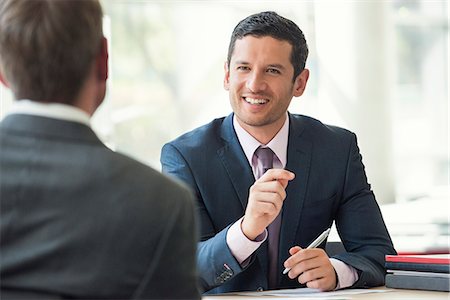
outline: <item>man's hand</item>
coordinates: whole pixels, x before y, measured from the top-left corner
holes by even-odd
[[[286,195],[285,190],[290,180],[294,179],[295,175],[293,173],[283,169],[270,169],[251,186],[249,196],[248,202],[243,220],[241,224],[241,229],[245,236],[251,240],[253,240],[259,235],[264,232],[264,229],[273,222],[280,212]]]
[[[285,261],[284,266],[291,269],[288,274],[289,278],[293,279],[297,278],[300,284],[305,284],[310,288],[319,289],[323,291],[328,291],[336,289],[337,281],[336,274],[328,256],[323,249],[318,248],[310,249],[303,249],[299,246],[295,246],[288,251],[292,256]]]

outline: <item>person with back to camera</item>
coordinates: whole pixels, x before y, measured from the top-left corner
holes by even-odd
[[[305,68],[308,50],[304,35],[295,23],[273,12],[262,12],[248,17],[239,22],[232,33],[225,70],[224,87],[228,92],[233,113],[226,117],[217,119],[164,145],[161,155],[162,171],[186,182],[196,193],[201,232],[197,255],[202,288],[208,293],[306,287],[328,291],[350,287],[372,287],[384,284],[384,256],[396,253],[373,193],[367,180],[355,134],[339,127],[326,125],[310,117],[289,113],[288,108],[292,98],[301,96],[305,90],[310,71]],[[325,240],[317,248],[306,249],[311,242],[332,225],[334,221],[346,251],[330,258],[324,250]]]
[[[105,98],[108,54],[106,41],[102,32],[102,10],[98,1],[2,0],[0,4],[0,80],[11,88],[16,100],[10,112],[0,123],[0,168],[1,226],[0,299],[99,299],[200,299],[195,261],[196,241],[193,196],[187,187],[177,183],[149,167],[107,148],[89,127],[90,118]]]

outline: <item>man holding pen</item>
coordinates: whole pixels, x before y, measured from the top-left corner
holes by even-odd
[[[302,96],[310,73],[305,67],[308,50],[304,35],[295,23],[273,12],[264,12],[247,17],[236,26],[232,34],[225,66],[224,88],[228,91],[233,113],[192,131],[165,145],[162,150],[161,160],[163,171],[177,177],[190,185],[196,194],[201,238],[197,254],[202,286],[209,293],[286,288],[305,286],[329,291],[340,288],[377,286],[384,283],[384,255],[395,253],[393,246],[374,196],[367,181],[355,135],[344,129],[323,124],[317,120],[305,116],[291,114],[287,111],[292,98]],[[334,220],[347,252],[330,258],[323,249],[327,233]],[[316,247],[307,247],[324,232]],[[283,274],[285,268],[290,270]]]

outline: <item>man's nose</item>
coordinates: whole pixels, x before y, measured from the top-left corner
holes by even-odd
[[[246,85],[247,89],[255,93],[262,91],[263,91],[267,88],[267,84],[263,75],[257,72],[251,72],[247,78]]]

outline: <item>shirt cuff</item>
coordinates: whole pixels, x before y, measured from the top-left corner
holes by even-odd
[[[242,231],[241,226],[243,217],[238,220],[229,228],[227,233],[226,240],[228,246],[231,252],[236,259],[241,265],[246,259],[252,255],[267,238],[267,228],[263,233],[256,237],[253,241],[247,238]]]
[[[337,259],[331,258],[330,257],[330,261],[334,268],[338,277],[338,282],[336,288],[336,290],[346,288],[352,286],[358,279],[358,274],[356,270],[356,269]]]

